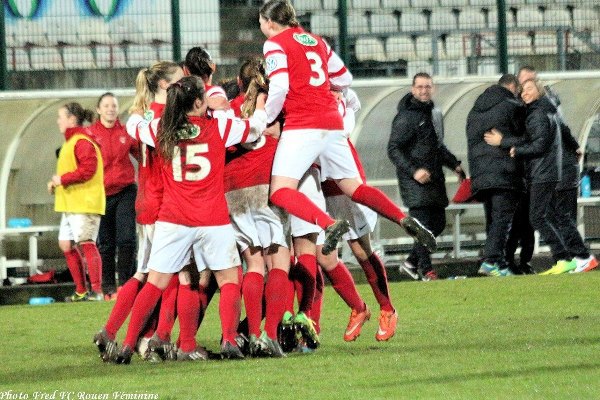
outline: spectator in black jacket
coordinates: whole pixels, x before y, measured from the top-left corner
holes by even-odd
[[[582,152],[577,141],[566,122],[560,106],[561,102],[559,96],[549,86],[545,86],[546,96],[557,109],[558,122],[561,130],[562,148],[562,178],[557,187],[557,193],[553,203],[554,212],[550,216],[562,235],[565,244],[572,254],[577,265],[575,272],[585,272],[597,268],[598,262],[585,246],[583,239],[577,229],[577,203],[579,179],[579,162]],[[525,66],[520,69],[520,80],[537,79],[537,74],[534,68],[529,66]],[[554,269],[549,273],[560,273],[565,271]]]
[[[554,266],[544,273],[567,272],[576,268],[576,264],[567,248],[553,216],[558,184],[562,177],[562,141],[556,107],[545,94],[545,90],[542,84],[536,80],[528,80],[523,83],[521,96],[527,107],[525,124],[526,134],[526,141],[510,148],[511,157],[521,157],[525,159],[525,168],[527,183],[530,190],[530,200],[529,219],[533,228],[539,231],[542,238],[549,246],[555,262]]]
[[[504,138],[518,137],[522,132],[519,122],[523,111],[522,103],[515,98],[518,82],[514,75],[507,74],[502,76],[497,84],[488,88],[477,99],[467,118],[466,128],[470,174],[473,196],[484,204],[487,238],[483,252],[483,257],[479,274],[491,276],[505,276],[511,274],[506,261],[504,251],[523,181],[521,163],[510,155],[508,149],[489,145],[484,140],[484,134],[493,128],[501,132]]]
[[[448,204],[445,182],[442,166],[446,166],[458,174],[460,179],[464,179],[464,173],[457,158],[443,144],[443,118],[440,110],[436,109],[431,99],[433,91],[433,82],[431,76],[425,73],[419,73],[414,76],[411,92],[401,99],[398,105],[398,112],[393,121],[388,147],[388,156],[396,168],[403,205],[409,208],[409,214],[419,220],[437,237],[445,228],[445,208]],[[430,252],[416,241],[411,252],[401,269],[415,279],[430,280],[437,279],[437,275],[432,266]]]

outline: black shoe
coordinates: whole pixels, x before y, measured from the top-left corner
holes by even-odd
[[[117,364],[130,364],[134,351],[131,347],[130,347],[126,345],[121,348],[115,360],[116,365]]]
[[[209,359],[209,355],[207,351],[202,346],[197,346],[193,351],[189,352],[185,352],[180,349],[177,350],[176,361],[205,361]]]
[[[437,245],[436,240],[432,233],[415,218],[410,216],[407,216],[401,220],[401,224],[407,233],[424,246],[431,252],[436,251]]]
[[[117,342],[110,339],[105,329],[103,327],[93,338],[93,342],[97,347],[99,351],[101,357],[104,362],[108,362],[115,361],[118,353],[117,346]]]
[[[239,349],[241,350],[242,354],[246,355],[250,354],[249,340],[244,333],[238,333],[237,337],[236,335],[235,341]]]
[[[171,361],[177,360],[179,358],[177,349],[175,345],[169,341],[165,341],[160,339],[156,333],[149,339],[148,345],[148,351],[156,354],[164,361],[170,360]]]
[[[333,225],[329,226],[325,231],[325,241],[321,252],[325,255],[329,254],[337,248],[338,242],[342,239],[343,235],[349,231],[350,226],[348,221],[344,220],[336,220]]]
[[[263,332],[260,338],[258,339],[259,345],[264,353],[269,356],[275,358],[279,358],[286,357],[286,355],[280,346],[278,341],[276,339],[272,339],[267,336],[266,332]]]
[[[524,264],[520,264],[519,267],[522,272],[522,274],[529,275],[536,274],[532,267],[529,263],[522,263]]]
[[[227,341],[224,341],[221,347],[221,358],[225,359],[243,359],[245,358],[238,346]]]
[[[286,311],[281,322],[279,323],[278,328],[278,340],[280,345],[284,352],[291,352],[295,350],[297,346],[298,342],[298,336],[295,328],[293,322],[293,315],[288,311]]]

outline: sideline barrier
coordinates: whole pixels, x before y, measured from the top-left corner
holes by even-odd
[[[37,273],[37,267],[43,264],[43,260],[38,260],[38,245],[37,238],[42,234],[48,232],[58,232],[60,226],[31,226],[33,227],[19,228],[0,228],[0,286],[7,277],[7,269],[11,268],[28,267],[30,276]],[[29,235],[29,259],[27,260],[13,259],[9,260],[6,255],[4,242],[7,237],[14,236],[20,236],[23,235]]]
[[[466,203],[460,204],[452,203],[446,209],[447,213],[451,215],[453,223],[451,239],[452,250],[451,252],[452,258],[459,258],[465,254],[461,254],[461,247],[464,241],[474,241],[483,246],[485,242],[485,231],[480,235],[478,234],[475,240],[465,235],[461,234],[461,221],[463,214],[471,210],[483,210],[483,203]],[[577,227],[585,242],[586,237],[585,232],[585,208],[588,207],[600,206],[600,196],[585,198],[578,198],[577,205],[578,214],[577,219]],[[392,239],[381,239],[379,230],[380,222],[378,222],[374,236],[374,247],[384,249],[385,246],[404,245],[412,247],[412,238],[405,237]],[[539,236],[536,231],[534,253],[536,254],[550,250],[549,248],[540,246],[539,240]],[[440,236],[437,243],[441,244]],[[407,208],[403,208],[403,211],[407,212]]]

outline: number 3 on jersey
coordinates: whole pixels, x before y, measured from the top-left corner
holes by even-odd
[[[181,147],[177,145],[174,149],[174,153],[172,163],[174,181],[181,182],[185,179],[187,181],[198,181],[207,177],[210,172],[211,168],[210,160],[199,154],[208,153],[208,144],[190,144],[185,147],[185,160],[181,155]],[[185,163],[185,176],[184,176],[182,163]]]
[[[326,78],[325,72],[323,70],[323,62],[319,55],[315,52],[310,51],[305,53],[308,60],[310,64],[311,71],[315,73],[318,77],[311,76],[309,81],[310,85],[315,86],[321,86],[325,82]]]

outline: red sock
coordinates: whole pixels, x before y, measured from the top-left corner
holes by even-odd
[[[127,318],[133,306],[136,297],[143,283],[132,277],[122,286],[114,306],[105,325],[105,330],[113,341],[117,333]]]
[[[242,285],[242,291],[247,319],[249,334],[259,337],[261,332],[260,327],[262,319],[262,300],[264,289],[264,278],[260,273],[254,272],[248,272],[244,277]]]
[[[322,271],[320,267],[318,267],[317,270],[315,290],[315,294],[313,300],[313,304],[310,313],[310,317],[315,323],[315,328],[318,334],[320,331],[320,319],[321,315],[323,298],[324,284],[324,279]]]
[[[240,304],[241,297],[239,284],[227,283],[220,288],[221,294],[219,304],[219,312],[220,314],[223,342],[235,343],[235,338],[237,335],[237,327],[239,322],[241,305]]]
[[[386,218],[398,224],[406,216],[397,205],[396,205],[380,190],[362,183],[352,195],[352,200],[357,203],[367,206]]]
[[[358,261],[362,268],[372,289],[374,295],[381,309],[385,311],[393,311],[394,309],[391,303],[389,292],[387,275],[385,267],[376,253],[372,253],[366,261]]]
[[[135,349],[136,342],[144,326],[153,312],[157,303],[160,299],[163,291],[151,283],[147,282],[139,293],[134,303],[125,340],[124,340],[123,345],[130,346],[131,349]]]
[[[97,247],[95,243],[91,242],[85,242],[78,245],[83,255],[83,258],[87,266],[90,283],[92,291],[98,293],[102,293],[102,261]]]
[[[276,339],[277,337],[277,329],[278,325],[281,320],[286,309],[286,299],[289,286],[288,274],[283,270],[274,267],[268,274],[267,281],[265,289],[266,305],[265,332],[269,338]]]
[[[302,287],[302,296],[299,302],[299,311],[302,312],[308,313],[312,307],[315,292],[317,264],[316,256],[311,254],[301,254],[298,258],[298,263],[296,264],[297,270],[296,276],[298,277]]]
[[[178,306],[177,305],[179,282],[178,274],[174,274],[171,279],[167,287],[163,292],[161,299],[161,303],[157,328],[156,329],[156,334],[161,340],[170,341],[170,337],[177,315]]]
[[[72,248],[70,251],[64,252],[66,263],[75,284],[75,291],[79,294],[83,294],[87,292],[86,285],[84,268],[82,262],[81,256],[75,248]]]
[[[340,296],[352,310],[364,311],[365,307],[365,303],[358,293],[352,277],[347,268],[342,261],[339,261],[337,265],[333,270],[326,272],[332,283],[333,287]]]
[[[289,213],[299,218],[311,223],[319,226],[324,229],[333,224],[336,221],[328,215],[316,205],[304,194],[296,190],[288,188],[282,188],[275,191],[270,197],[271,202],[275,205],[283,209]]]
[[[196,335],[198,326],[199,306],[200,308],[199,295],[199,291],[191,288],[191,285],[179,285],[179,288],[177,292],[177,312],[179,319],[180,331],[179,342],[179,347],[185,352],[192,352],[196,347]]]

